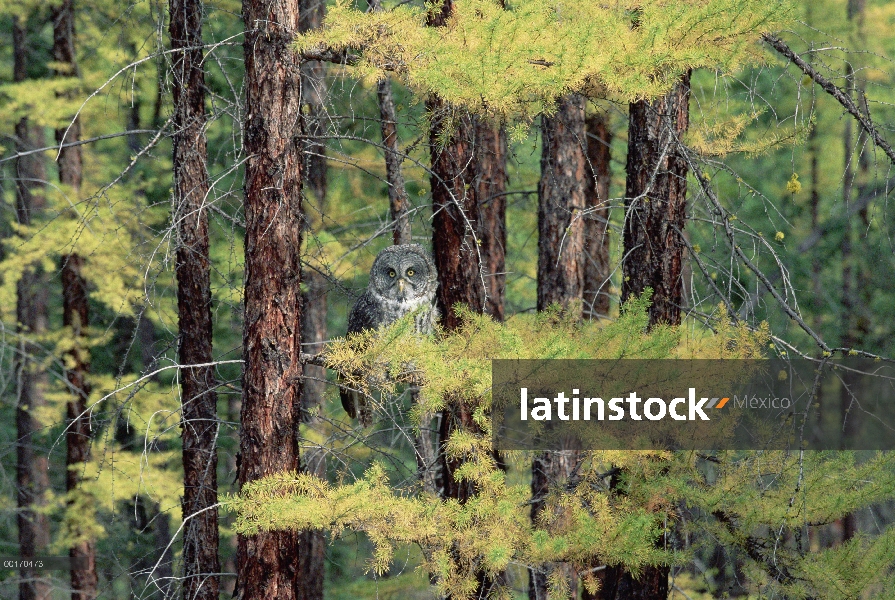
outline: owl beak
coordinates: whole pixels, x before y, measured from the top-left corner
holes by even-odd
[[[399,293],[403,293],[405,288],[405,282],[403,278],[400,278],[397,283],[398,287]]]

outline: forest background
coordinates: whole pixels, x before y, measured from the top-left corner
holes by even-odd
[[[73,556],[82,565],[69,571],[0,570],[0,596],[12,598],[267,598],[450,597],[715,598],[891,598],[895,591],[895,459],[887,453],[493,453],[488,419],[491,358],[736,358],[806,356],[819,360],[851,355],[892,361],[895,288],[891,211],[895,6],[885,1],[753,2],[567,2],[325,3],[319,0],[126,2],[0,2],[0,320],[0,556]],[[439,272],[442,329],[422,341],[403,323],[385,333],[344,341],[348,313],[380,248],[413,241],[432,249]],[[337,401],[336,371],[370,393],[376,421],[369,429],[348,418]],[[392,377],[369,380],[360,375],[384,368]]]

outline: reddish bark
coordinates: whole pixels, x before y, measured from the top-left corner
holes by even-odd
[[[541,311],[556,303],[568,310],[573,310],[580,316],[583,285],[584,218],[582,214],[586,204],[585,192],[586,166],[585,148],[586,144],[584,122],[585,99],[577,95],[569,95],[558,101],[555,115],[542,117],[542,138],[541,176],[538,188],[538,232],[537,309]]]
[[[244,0],[246,113],[244,130],[247,159],[244,188],[246,224],[245,257],[245,314],[243,344],[244,371],[238,480],[240,486],[270,474],[299,468],[298,425],[300,418],[301,265],[303,160],[301,137],[304,132],[300,106],[300,64],[291,44],[299,26],[299,0]],[[238,537],[236,599],[269,598],[292,600],[299,596],[299,535],[295,532],[276,531]]]
[[[184,477],[183,514],[186,519],[183,536],[184,600],[214,600],[218,598],[220,565],[218,556],[217,465],[216,442],[218,431],[216,384],[212,362],[212,325],[207,201],[209,186],[207,168],[205,93],[202,42],[202,3],[198,0],[171,0],[169,7],[171,16],[169,30],[173,50],[174,135],[173,140],[174,189],[174,218],[179,238],[175,263],[179,322],[179,360],[182,365],[206,365],[181,370],[182,413],[181,430]]]
[[[487,303],[485,311],[499,321],[504,321],[504,310],[506,279],[505,271],[506,241],[506,230],[507,140],[505,128],[478,119],[476,123],[476,135],[475,146],[476,168],[475,191],[478,202],[478,215],[477,228],[487,289]]]
[[[685,246],[682,238],[686,215],[686,196],[687,164],[677,147],[678,140],[688,127],[689,72],[666,95],[652,101],[638,101],[630,105],[626,188],[622,301],[641,294],[649,287],[653,290],[650,310],[650,326],[660,323],[676,325],[681,323],[683,254]]]
[[[565,310],[575,310],[575,317],[580,317],[584,287],[584,243],[587,170],[585,119],[585,99],[578,95],[570,95],[559,99],[555,115],[542,117],[542,151],[539,187],[538,228],[539,232],[537,297],[539,311],[557,303]],[[548,451],[539,455],[532,463],[532,519],[535,525],[546,508],[545,499],[551,485],[569,479],[579,461],[579,452],[573,449],[562,451]],[[529,596],[530,600],[544,600],[548,598],[547,571],[543,568],[530,571]],[[572,591],[571,597],[577,597],[577,577],[571,565],[562,564],[558,566],[563,572]]]
[[[428,103],[429,110],[438,116],[433,123],[430,138],[432,161],[431,185],[433,198],[433,257],[438,271],[439,283],[437,298],[444,325],[448,330],[457,327],[460,321],[454,309],[456,303],[464,304],[475,312],[483,312],[485,292],[481,270],[481,252],[475,231],[478,215],[478,203],[475,192],[475,174],[474,153],[475,127],[472,117],[467,114],[459,115],[452,125],[446,122],[451,109],[437,98]],[[442,148],[439,144],[439,136],[443,127],[453,128],[449,141]]]

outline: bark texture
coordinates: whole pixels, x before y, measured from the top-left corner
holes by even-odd
[[[301,137],[304,133],[300,105],[300,65],[291,45],[299,25],[299,0],[244,0],[242,7],[246,32],[244,41],[246,102],[244,134],[247,159],[244,188],[246,225],[245,258],[245,313],[243,346],[244,370],[238,481],[240,486],[269,474],[299,468],[298,425],[300,417],[301,265],[303,159]],[[236,598],[241,600],[269,598],[292,600],[299,596],[299,534],[294,532],[267,532],[238,538]]]
[[[48,316],[46,286],[37,266],[33,265],[25,270],[17,286],[16,315],[17,350],[14,359],[14,373],[16,384],[17,467],[16,471],[19,556],[23,559],[31,558],[43,552],[50,540],[49,519],[35,510],[46,503],[45,494],[49,486],[46,453],[37,448],[40,425],[31,414],[46,403],[43,390],[47,378],[39,369],[35,356],[39,348],[29,340],[46,332]],[[15,162],[16,188],[16,217],[19,224],[28,225],[46,208],[44,191],[46,176],[43,158],[39,153],[18,158]],[[18,17],[13,17],[14,81],[26,81],[29,55],[26,24]],[[19,600],[47,599],[51,591],[50,583],[40,576],[40,572],[24,569],[20,573]],[[25,151],[45,146],[42,129],[23,117],[15,126],[17,151]]]
[[[574,317],[581,317],[585,263],[584,246],[586,193],[587,167],[585,122],[585,99],[578,95],[570,95],[559,99],[555,115],[542,117],[542,141],[541,176],[538,188],[538,259],[537,304],[539,312],[556,303],[567,311],[574,311]],[[536,457],[532,464],[532,520],[537,525],[547,507],[545,500],[551,486],[570,479],[578,463],[579,452],[572,448],[560,451],[547,451]],[[550,569],[559,568],[567,581],[571,598],[577,598],[577,574],[570,564],[558,564],[530,570],[529,596],[530,600],[545,600],[549,598],[547,580]]]
[[[477,227],[486,285],[487,301],[485,311],[499,321],[503,321],[505,316],[506,258],[506,192],[508,180],[507,173],[507,138],[505,128],[477,119],[475,143],[476,169],[475,190],[478,201],[478,216]]]
[[[590,318],[607,318],[610,306],[610,276],[613,268],[610,262],[609,213],[609,191],[611,176],[611,155],[610,148],[613,135],[608,123],[608,115],[599,111],[587,117],[585,121],[587,140],[587,157],[588,167],[585,180],[586,216],[584,223],[584,313]]]
[[[218,431],[216,384],[212,362],[212,325],[207,197],[209,190],[207,167],[205,92],[202,43],[202,3],[198,0],[171,0],[170,5],[170,32],[173,54],[174,135],[173,140],[174,189],[174,219],[179,237],[175,263],[179,322],[179,360],[182,365],[207,365],[186,368],[181,371],[182,416],[181,429],[184,476],[183,515],[190,518],[184,525],[183,569],[183,600],[214,600],[218,598],[220,565],[218,556],[217,465],[216,442]]]
[[[81,470],[90,457],[91,425],[86,403],[92,387],[87,379],[89,371],[89,354],[83,343],[89,323],[89,308],[86,281],[82,275],[83,258],[75,253],[62,258],[61,273],[63,304],[63,325],[72,329],[75,344],[67,353],[67,361],[71,365],[66,374],[68,384],[73,397],[67,404],[67,419],[68,427],[66,434],[67,457],[66,489],[69,493],[77,491],[81,483]],[[90,538],[81,538],[68,549],[70,557],[79,561],[84,568],[71,570],[72,600],[90,600],[97,597],[97,583],[95,541]]]
[[[83,258],[76,253],[62,256],[60,265],[63,303],[63,324],[72,329],[72,346],[66,353],[66,361],[69,365],[66,376],[72,397],[67,404],[66,459],[66,491],[74,494],[80,486],[80,470],[89,458],[91,428],[86,406],[91,388],[88,379],[90,356],[86,345],[87,329],[89,325],[89,308],[86,282],[82,274]],[[64,0],[61,4],[52,6],[51,12],[53,24],[53,54],[56,77],[79,77],[75,51],[74,8],[72,0]],[[89,600],[96,597],[98,580],[96,570],[95,541],[75,530],[77,541],[69,549],[70,556],[80,562],[83,569],[72,569],[70,574],[73,600]],[[70,193],[72,203],[78,203],[82,180],[82,157],[80,145],[60,148],[57,162],[60,183],[66,186],[63,193]],[[67,127],[56,129],[55,138],[58,144],[78,142],[81,135],[79,118],[73,118]]]
[[[401,167],[402,159],[397,136],[397,119],[390,78],[386,77],[378,82],[377,87],[383,143],[385,150],[386,175],[390,207],[390,219],[394,223],[393,236],[394,245],[411,244],[411,230],[409,214],[410,204]],[[378,2],[371,3],[378,10]]]
[[[431,134],[433,214],[433,257],[438,271],[439,283],[437,298],[444,325],[448,330],[457,327],[460,321],[453,307],[460,302],[476,312],[483,312],[485,305],[485,291],[481,269],[481,250],[477,242],[476,227],[478,215],[478,203],[475,192],[475,166],[474,162],[475,128],[473,118],[467,114],[456,115],[453,123],[448,122],[452,109],[437,98],[428,103],[429,110],[437,115]],[[450,138],[443,147],[439,144],[442,131],[446,126],[451,133]]]
[[[476,233],[480,203],[476,191],[476,132],[475,119],[464,111],[456,110],[433,96],[427,103],[427,109],[433,116],[430,132],[430,145],[432,172],[430,179],[433,199],[433,256],[438,272],[439,284],[437,300],[442,316],[442,324],[448,331],[457,328],[462,322],[454,308],[456,304],[464,304],[472,311],[482,313],[485,309],[485,288],[479,239]],[[459,429],[477,434],[482,432],[472,419],[474,407],[460,398],[446,398],[447,408],[442,412],[439,430],[438,468],[436,483],[443,498],[452,498],[464,503],[477,491],[469,481],[457,481],[453,475],[462,463],[462,459],[446,457],[444,446],[452,434]],[[444,26],[452,10],[452,0],[447,0],[428,14],[427,25],[435,27]],[[485,598],[495,582],[480,572],[474,598]]]
[[[542,141],[541,174],[538,189],[538,233],[537,307],[540,312],[553,304],[559,304],[564,310],[572,310],[580,317],[583,282],[584,219],[586,166],[585,113],[585,101],[582,96],[570,95],[559,99],[555,115],[542,117]]]
[[[648,287],[653,290],[650,310],[650,326],[660,323],[676,325],[681,322],[683,253],[685,246],[682,238],[686,214],[686,186],[687,162],[677,149],[677,140],[688,128],[689,72],[664,96],[651,101],[638,101],[630,105],[626,188],[622,301],[642,294]]]
[[[432,169],[431,184],[433,199],[433,257],[438,271],[439,283],[437,298],[444,326],[448,329],[454,329],[460,322],[454,309],[454,304],[463,303],[475,312],[483,312],[485,305],[485,291],[481,269],[481,251],[478,246],[475,228],[478,212],[478,204],[475,191],[475,125],[473,117],[464,112],[455,110],[435,96],[426,105],[433,118],[430,134],[430,145]],[[452,0],[445,0],[441,6],[428,14],[427,25],[435,27],[444,26],[452,10]],[[447,140],[443,139],[448,131],[450,135]]]
[[[311,232],[322,231],[327,207],[327,166],[325,137],[326,129],[324,101],[327,93],[324,64],[318,61],[309,61],[301,65],[302,79],[302,100],[307,135],[304,147],[305,165],[304,179],[307,222]],[[305,267],[302,274],[306,290],[302,296],[303,315],[302,324],[302,338],[306,352],[317,353],[323,349],[322,343],[327,339],[327,295],[329,284],[325,275],[314,269]],[[300,584],[297,597],[301,600],[323,600],[324,588],[326,541],[324,532],[317,530],[300,531],[298,573]],[[321,420],[316,415],[323,401],[326,387],[326,369],[306,363],[303,367],[302,393],[302,420],[313,425]],[[320,27],[326,13],[326,0],[300,0],[299,30],[304,32]],[[303,457],[302,469],[306,472],[325,479],[326,473],[325,453],[322,449],[309,448]]]

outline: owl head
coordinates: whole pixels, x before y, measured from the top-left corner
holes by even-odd
[[[406,244],[388,247],[380,252],[374,262],[370,274],[370,286],[379,296],[402,303],[408,301],[416,300],[434,293],[437,277],[434,264],[428,252],[418,244]]]

